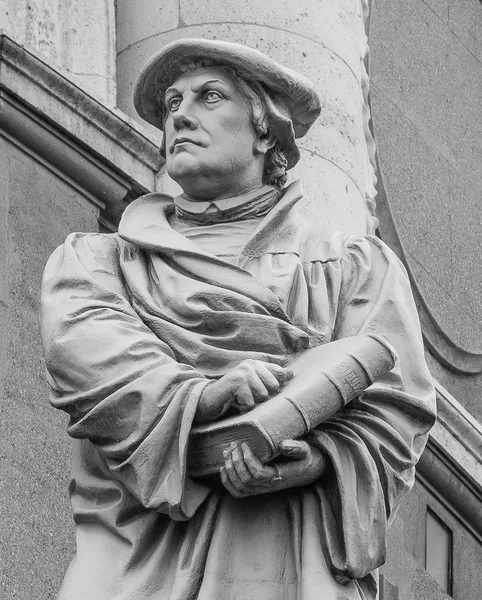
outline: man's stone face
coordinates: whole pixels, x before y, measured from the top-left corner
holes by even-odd
[[[201,199],[206,196],[210,184],[216,188],[218,197],[229,197],[246,191],[246,187],[260,186],[261,182],[244,181],[251,176],[254,159],[253,146],[257,136],[251,121],[251,108],[249,102],[228,75],[218,68],[202,68],[182,75],[166,90],[165,99],[168,114],[165,125],[166,163],[168,174],[192,197]]]

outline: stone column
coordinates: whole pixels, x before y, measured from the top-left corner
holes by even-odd
[[[322,115],[308,136],[300,140],[302,159],[292,176],[302,178],[306,198],[303,207],[305,214],[330,230],[339,229],[354,233],[373,232],[374,222],[370,214],[374,192],[374,171],[370,164],[368,148],[371,143],[367,125],[368,115],[365,100],[367,82],[363,62],[367,47],[364,26],[365,0],[262,0],[247,0],[241,3],[237,0],[145,0],[141,3],[128,0],[117,0],[117,65],[118,107],[139,122],[132,103],[132,92],[137,73],[146,59],[165,44],[179,38],[198,37],[239,42],[257,48],[286,65],[306,75],[317,85],[322,101]],[[163,177],[159,186],[170,191],[171,187]]]
[[[0,24],[0,33],[4,33],[64,75],[93,97],[109,107],[115,107],[115,0],[82,0],[75,2],[67,2],[63,0],[2,0],[2,12]]]

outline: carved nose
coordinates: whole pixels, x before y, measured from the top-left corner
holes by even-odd
[[[184,113],[178,113],[174,115],[173,124],[176,131],[183,129],[189,129],[191,130],[196,128],[198,123],[197,124],[197,119]]]

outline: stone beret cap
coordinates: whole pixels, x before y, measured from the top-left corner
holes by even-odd
[[[278,63],[260,51],[244,45],[224,41],[199,39],[179,39],[165,46],[151,57],[140,71],[134,91],[134,105],[139,115],[148,122],[163,131],[166,112],[164,96],[166,90],[180,74],[183,65],[196,61],[211,61],[215,64],[225,65],[232,68],[249,82],[256,83],[262,88],[274,105],[281,119],[288,117],[292,123],[292,135],[283,134],[284,142],[288,143],[288,137],[300,138],[305,135],[320,113],[320,101],[314,84],[304,76]],[[288,160],[290,169],[296,162],[299,156],[298,150],[293,147],[293,156]]]

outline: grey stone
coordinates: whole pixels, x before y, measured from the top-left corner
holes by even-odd
[[[482,280],[479,270],[473,267],[478,263],[482,248],[482,214],[480,210],[482,187],[480,160],[482,153],[482,102],[475,99],[482,99],[482,65],[466,45],[454,32],[449,22],[425,3],[384,0],[376,5],[372,18],[371,37],[371,64],[373,121],[386,195],[407,264],[434,320],[455,345],[475,355],[482,352],[480,316],[482,305]],[[456,14],[463,12],[466,18],[472,13],[457,4]]]
[[[2,179],[7,179],[9,188],[7,288],[8,292],[8,328],[4,332],[4,343],[8,349],[1,365],[5,375],[0,432],[0,450],[3,468],[0,491],[0,505],[2,513],[0,521],[0,586],[5,598],[52,598],[58,589],[62,575],[73,553],[73,536],[67,490],[69,466],[69,441],[65,434],[65,418],[54,413],[48,404],[38,324],[38,294],[43,266],[52,251],[72,229],[94,230],[97,226],[97,210],[81,195],[33,158],[3,140],[1,154],[8,157],[7,169],[2,174]]]

